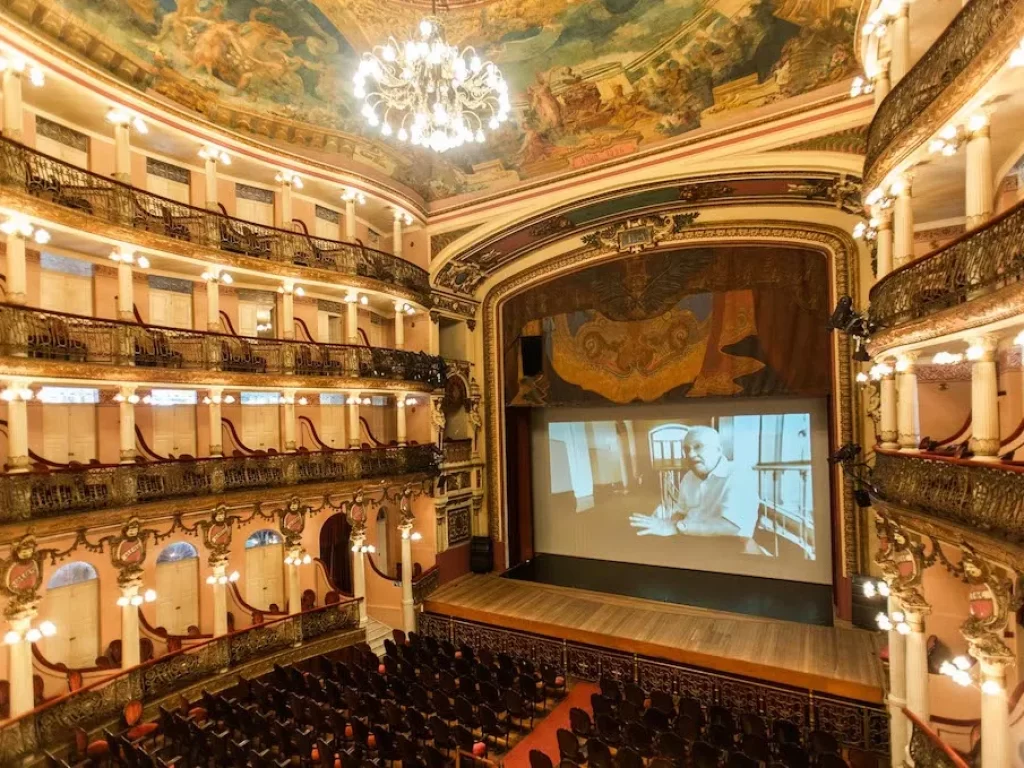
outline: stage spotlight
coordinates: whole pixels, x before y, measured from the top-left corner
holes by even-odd
[[[855,443],[849,442],[840,447],[827,458],[830,464],[844,463],[855,460],[861,451],[861,446]]]
[[[856,337],[856,349],[852,356],[853,360],[857,362],[870,362],[871,358],[862,340],[858,337]]]
[[[867,338],[874,329],[870,322],[862,315],[854,309],[852,296],[844,295],[839,300],[828,324],[830,329],[840,331],[859,338]]]
[[[867,508],[871,506],[871,501],[870,494],[865,489],[861,488],[854,491],[854,496],[855,502],[859,508]]]

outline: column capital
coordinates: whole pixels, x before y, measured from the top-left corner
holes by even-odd
[[[967,359],[972,362],[993,362],[998,347],[999,337],[994,334],[987,334],[979,336],[967,338],[968,348],[966,355]]]
[[[913,350],[899,353],[896,357],[895,370],[900,373],[907,373],[911,374],[915,373],[916,362],[920,356],[920,352]]]

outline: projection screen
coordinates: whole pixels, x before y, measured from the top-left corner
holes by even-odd
[[[599,408],[540,408],[533,410],[532,435],[534,546],[535,552],[827,584],[831,582],[831,542],[827,420],[824,400],[758,398]]]

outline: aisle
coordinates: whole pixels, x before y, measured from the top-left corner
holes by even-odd
[[[569,728],[569,712],[574,707],[579,707],[592,715],[590,701],[592,694],[598,692],[599,688],[596,684],[580,682],[574,685],[569,691],[567,696],[542,720],[536,723],[535,728],[523,739],[514,746],[502,760],[506,768],[529,768],[529,753],[533,748],[546,752],[557,767],[559,761],[556,731],[561,728]]]

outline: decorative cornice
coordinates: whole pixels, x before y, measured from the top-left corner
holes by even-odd
[[[768,151],[798,151],[837,152],[860,155],[864,154],[866,150],[868,125],[859,126],[774,148]]]

